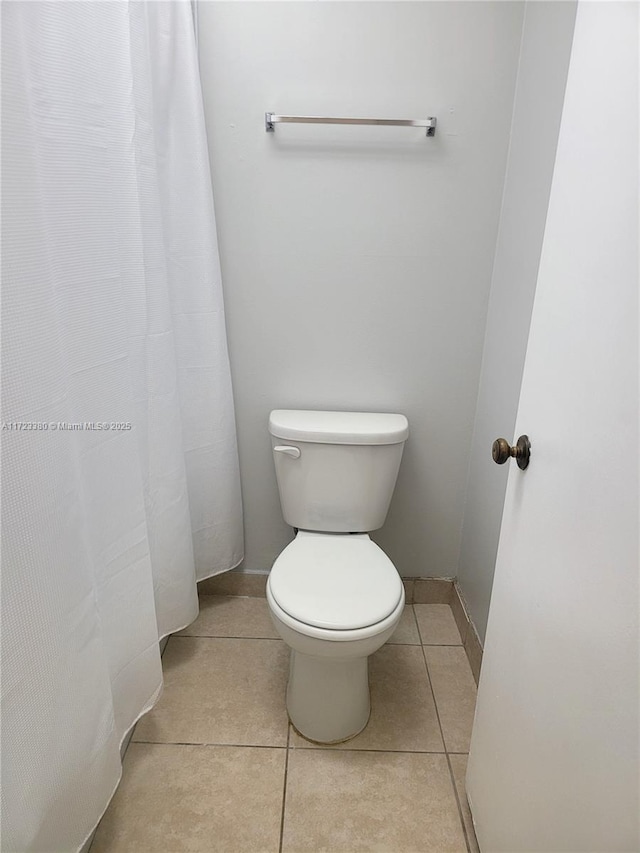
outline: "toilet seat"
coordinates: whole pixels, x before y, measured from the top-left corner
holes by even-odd
[[[382,550],[365,534],[341,535],[300,531],[294,541],[285,548],[274,564],[269,577],[268,590],[279,610],[283,612],[300,628],[307,626],[310,634],[330,632],[353,634],[379,625],[395,614],[404,597],[402,581],[394,565]]]
[[[271,593],[269,583],[267,583],[266,596],[272,618],[281,623],[278,631],[281,637],[293,648],[293,642],[290,634],[283,633],[283,626],[294,634],[314,643],[320,641],[328,646],[336,647],[340,645],[348,646],[352,655],[358,650],[364,655],[370,654],[372,650],[366,650],[371,640],[387,632],[389,628],[394,630],[404,609],[405,599],[403,587],[401,599],[394,611],[382,621],[373,625],[361,628],[349,630],[337,630],[325,629],[311,626],[294,619],[279,606]],[[315,652],[308,646],[306,650],[308,654],[320,653],[319,647],[315,645]]]

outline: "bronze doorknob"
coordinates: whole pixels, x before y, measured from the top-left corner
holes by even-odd
[[[515,458],[518,466],[522,470],[526,469],[529,463],[530,458],[531,444],[527,435],[521,435],[518,439],[515,446],[510,446],[506,439],[500,437],[494,441],[492,447],[492,456],[495,463],[502,465],[511,457]]]

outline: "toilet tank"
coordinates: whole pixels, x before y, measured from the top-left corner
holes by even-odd
[[[270,415],[269,426],[279,492],[284,519],[289,525],[304,530],[340,533],[372,531],[382,526],[386,517],[396,481],[405,441],[408,436],[408,421],[402,414],[282,410],[273,410]]]

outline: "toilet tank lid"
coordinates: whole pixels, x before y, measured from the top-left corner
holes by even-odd
[[[270,413],[269,424],[269,431],[275,438],[329,444],[370,445],[394,444],[404,442],[408,436],[408,420],[403,414],[296,410],[275,410]]]

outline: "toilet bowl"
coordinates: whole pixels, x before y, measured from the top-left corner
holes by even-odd
[[[307,739],[322,743],[339,743],[355,736],[366,726],[370,712],[368,658],[389,639],[398,625],[405,603],[404,588],[395,566],[378,546],[366,535],[331,534],[300,531],[274,563],[267,584],[267,599],[272,619],[277,631],[291,650],[286,702],[290,720],[298,732]]]
[[[267,583],[267,600],[274,627],[291,650],[286,706],[292,724],[303,737],[318,743],[338,743],[354,737],[366,726],[370,713],[368,657],[390,639],[401,617],[405,602],[403,583],[393,563],[365,532],[383,525],[408,431],[407,422],[403,415],[284,411],[272,411],[269,424],[280,496],[286,520],[300,531],[274,562]]]

